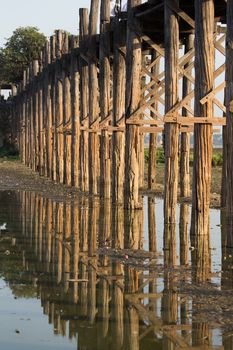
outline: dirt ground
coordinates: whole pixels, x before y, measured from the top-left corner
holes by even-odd
[[[64,201],[74,197],[78,196],[78,192],[75,188],[60,184],[53,181],[34,172],[30,169],[23,165],[20,161],[16,160],[13,161],[9,160],[0,160],[0,190],[16,190],[24,191],[37,192],[41,194],[46,197],[50,198]]]
[[[77,196],[79,192],[76,188],[56,183],[47,178],[41,176],[25,166],[18,160],[8,160],[0,159],[0,190],[15,190],[36,191],[45,195],[62,200]],[[211,207],[218,208],[220,207],[221,177],[221,168],[218,167],[213,168],[212,179]],[[157,186],[156,191],[150,191],[146,190],[146,175],[145,178],[145,188],[140,192],[144,194],[162,196],[163,194],[164,168],[164,164],[157,164]],[[191,198],[180,198],[179,201],[191,202]]]
[[[221,184],[222,168],[220,167],[213,167],[212,170],[212,177],[211,192],[212,190],[211,197],[211,207],[214,208],[220,208],[220,204],[221,198],[220,199],[221,189]],[[158,196],[163,196],[164,184],[163,186],[164,176],[164,164],[157,164],[156,172],[157,182],[156,191],[151,191],[145,190],[141,192],[146,193],[149,195],[151,194],[155,194]],[[189,198],[179,198],[179,202],[186,202],[191,203],[191,197]],[[190,168],[190,189],[192,185],[192,168]],[[145,186],[146,184],[147,178],[147,174],[145,174]],[[146,171],[147,173],[147,169],[145,169]],[[179,191],[178,194],[179,196]]]

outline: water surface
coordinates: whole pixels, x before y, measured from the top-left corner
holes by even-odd
[[[218,210],[211,210],[210,223],[210,238],[202,238],[199,243],[189,238],[191,209],[188,204],[182,204],[177,207],[177,225],[163,228],[163,201],[158,198],[143,198],[144,209],[131,212],[88,198],[63,202],[56,201],[31,192],[1,191],[0,196],[0,224],[2,228],[0,240],[0,347],[5,350],[18,349],[123,349],[142,350],[199,347],[217,348],[231,348],[232,336],[232,258],[231,251],[227,244],[227,232],[221,224],[223,216]],[[195,245],[207,241],[208,249],[200,249],[197,255]]]

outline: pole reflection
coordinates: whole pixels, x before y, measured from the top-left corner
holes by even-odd
[[[7,215],[6,219],[10,226],[11,244],[18,253],[19,259],[17,263],[22,271],[20,277],[41,301],[44,314],[48,316],[48,321],[53,327],[54,333],[75,340],[79,349],[130,349],[135,350],[192,348],[199,349],[206,347],[216,349],[209,323],[197,318],[192,322],[192,310],[200,312],[207,305],[199,305],[195,295],[185,295],[181,285],[196,284],[209,278],[210,268],[209,237],[191,237],[191,244],[188,237],[189,217],[189,205],[181,204],[179,230],[173,225],[165,225],[163,233],[163,251],[159,251],[159,243],[161,228],[156,221],[157,206],[154,198],[148,198],[148,209],[146,214],[143,210],[124,210],[122,206],[112,207],[108,200],[101,203],[95,198],[82,197],[63,202],[35,193],[22,192],[14,194],[13,199],[17,209],[11,210],[6,198],[2,195]],[[222,220],[222,289],[232,288],[232,251],[230,245],[231,240]],[[231,335],[223,334],[223,346],[230,349],[232,341]],[[9,280],[15,281],[15,271],[5,272]],[[190,246],[194,248],[191,252],[192,269],[190,269],[189,252]],[[144,238],[148,229],[149,245],[145,244]],[[15,283],[10,282],[10,286],[16,294]]]

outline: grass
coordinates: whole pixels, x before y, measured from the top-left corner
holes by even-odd
[[[222,166],[223,160],[222,149],[214,149],[213,151],[212,162],[212,166],[214,167],[218,166]],[[163,148],[158,148],[157,151],[157,164],[164,164],[165,162],[165,158]],[[148,163],[149,159],[149,149],[147,148],[145,148],[145,160],[146,164]],[[190,166],[193,166],[193,150],[191,150],[190,153]]]
[[[223,159],[222,154],[222,149],[214,149],[213,151],[212,164],[212,177],[211,192],[214,193],[220,194],[221,192],[221,188],[222,166]],[[157,184],[162,185],[164,184],[164,161],[165,161],[163,149],[159,148],[157,151],[157,159],[156,176],[156,180]],[[191,150],[190,153],[190,184],[192,187],[192,183],[193,161],[193,150]],[[145,169],[147,174],[147,166],[149,158],[149,150],[145,148],[145,161],[146,165]]]

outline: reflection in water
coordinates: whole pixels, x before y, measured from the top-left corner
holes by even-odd
[[[7,222],[8,232],[1,232],[0,272],[16,297],[39,298],[45,315],[47,315],[49,324],[53,325],[54,333],[73,340],[69,345],[73,349],[122,349],[129,350],[172,349],[208,346],[219,345],[221,341],[215,337],[209,323],[196,316],[193,320],[191,305],[195,313],[206,313],[206,308],[195,293],[187,293],[185,287],[192,288],[191,282],[196,283],[210,277],[210,244],[209,237],[198,237],[191,240],[191,257],[193,268],[191,272],[189,257],[189,207],[186,203],[180,206],[179,231],[175,225],[165,225],[164,232],[156,214],[162,204],[155,204],[155,198],[147,198],[147,212],[125,210],[121,207],[112,207],[107,200],[100,204],[97,199],[81,198],[65,203],[47,198],[35,193],[11,193],[1,192],[0,224]],[[223,224],[222,244],[223,248],[222,266],[223,270],[221,284],[223,289],[232,288],[232,247]],[[222,343],[226,349],[232,348],[232,338],[229,333],[224,335]],[[158,247],[163,233],[163,252]],[[149,244],[143,238],[149,236]],[[163,253],[163,264],[161,259]]]

